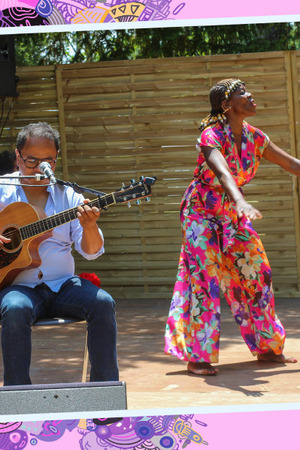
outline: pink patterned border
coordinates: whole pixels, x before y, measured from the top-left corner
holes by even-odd
[[[25,416],[24,421],[4,422],[0,423],[0,450],[16,450],[36,448],[38,450],[59,449],[106,450],[148,450],[169,449],[173,450],[205,448],[212,450],[228,449],[233,450],[252,450],[256,448],[294,448],[298,439],[296,431],[299,427],[300,409],[297,405],[295,409],[283,409],[275,410],[232,413],[229,406],[227,412],[208,414],[185,414],[110,418],[63,420],[53,418],[41,421],[28,421]],[[140,22],[149,22],[149,27],[158,21],[176,21],[182,25],[196,20],[219,19],[225,23],[227,18],[264,18],[267,22],[284,17],[300,15],[300,2],[251,1],[251,12],[242,3],[216,0],[212,8],[211,3],[198,0],[98,0],[0,0],[0,20],[1,34],[15,31],[12,27],[33,27],[31,32],[39,32],[39,26],[55,26],[68,25],[76,28],[90,26],[101,27],[114,26],[135,27]]]
[[[105,450],[123,450],[162,449],[177,450],[188,447],[192,450],[193,445],[209,445],[204,436],[207,425],[192,414],[185,415],[125,417],[121,418],[104,418],[73,420],[56,420],[17,422],[8,422],[0,424],[0,450],[15,450],[28,449],[34,447],[39,450],[45,450],[50,448]]]
[[[4,32],[9,32],[9,28],[34,26],[37,33],[36,26],[50,26],[59,27],[66,25],[82,29],[93,26],[99,28],[112,28],[115,24],[119,28],[132,28],[138,26],[140,22],[147,23],[151,26],[155,26],[159,20],[166,25],[166,21],[173,21],[169,26],[174,25],[174,21],[181,24],[197,20],[207,20],[233,18],[263,18],[270,22],[272,17],[278,21],[282,16],[287,20],[288,15],[295,16],[300,15],[300,2],[275,2],[271,0],[260,1],[254,0],[251,4],[251,12],[240,4],[236,9],[237,2],[227,2],[216,0],[212,9],[210,2],[201,2],[197,0],[63,0],[0,0],[0,26]]]
[[[300,417],[300,409],[281,411],[276,410],[247,412],[248,411],[232,412],[228,407],[228,412],[205,414],[186,414],[128,417],[69,420],[58,420],[11,422],[0,423],[0,450],[15,450],[28,449],[47,450],[51,447],[57,450],[163,450],[193,450],[197,449],[218,450],[224,449],[228,450],[278,449],[295,449],[298,441],[297,431]]]

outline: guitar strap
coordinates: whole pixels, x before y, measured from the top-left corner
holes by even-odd
[[[80,194],[82,194],[85,192],[90,193],[96,195],[100,197],[107,195],[107,194],[96,190],[80,186],[77,184],[73,182],[67,182],[56,178],[57,184],[72,187],[74,191]]]

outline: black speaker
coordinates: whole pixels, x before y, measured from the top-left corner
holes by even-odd
[[[79,383],[68,383],[45,385],[4,386],[0,388],[0,415],[7,415],[47,413],[83,412],[96,411],[124,410],[127,409],[126,391],[126,385],[124,381],[118,382],[101,382]]]
[[[14,37],[9,35],[8,36],[2,35],[0,38],[0,97],[15,97],[18,95],[16,91],[16,75],[15,56]]]

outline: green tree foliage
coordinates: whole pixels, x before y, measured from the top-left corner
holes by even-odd
[[[117,32],[111,31],[76,32],[56,33],[42,33],[27,35],[15,35],[16,64],[19,66],[30,65],[34,66],[38,65],[93,62],[111,59],[128,59],[134,51],[132,33],[122,30]]]
[[[138,57],[148,58],[153,57],[162,57],[193,56],[219,54],[231,54],[296,49],[296,42],[299,37],[300,29],[299,24],[285,23],[277,24],[260,24],[230,25],[203,27],[189,27],[165,29],[152,29],[148,30],[140,29],[136,30],[136,45],[138,49]]]
[[[109,30],[85,32],[45,33],[15,36],[16,60],[17,65],[37,65],[94,62],[107,60],[187,56],[193,56],[217,54],[231,54],[283,50],[290,50],[299,48],[300,36],[300,25],[291,23],[279,23],[277,24],[256,24],[165,28],[121,30]]]

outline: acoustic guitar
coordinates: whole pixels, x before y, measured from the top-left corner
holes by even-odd
[[[0,289],[10,284],[21,271],[38,267],[41,263],[41,261],[38,250],[40,243],[51,236],[54,228],[77,219],[77,207],[75,207],[48,217],[42,209],[24,202],[18,202],[7,206],[0,213],[0,234],[12,240],[8,243],[4,244],[0,250]],[[151,196],[151,186],[155,181],[155,177],[141,177],[139,181],[130,184],[119,189],[114,192],[100,196],[87,203],[90,207],[95,206],[102,210],[107,209],[110,205],[129,202],[142,198]]]

